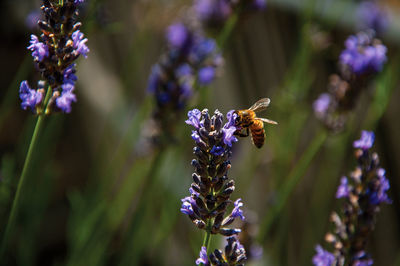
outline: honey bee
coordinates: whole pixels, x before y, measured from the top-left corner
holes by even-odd
[[[257,148],[261,148],[263,146],[265,139],[264,123],[274,124],[278,124],[277,122],[264,118],[260,118],[256,116],[256,112],[264,111],[268,106],[270,102],[270,98],[262,98],[255,103],[248,109],[240,110],[236,110],[237,117],[235,123],[236,126],[241,128],[235,132],[235,135],[242,137],[246,137],[249,136],[249,131],[251,132],[252,142]],[[242,131],[245,130],[245,133]]]

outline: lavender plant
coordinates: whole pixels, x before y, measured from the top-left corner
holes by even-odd
[[[185,107],[188,100],[192,94],[195,81],[202,85],[206,85],[212,82],[216,74],[216,70],[222,64],[223,60],[218,50],[216,43],[213,39],[206,38],[200,29],[194,29],[183,23],[178,22],[167,28],[166,35],[168,43],[168,51],[161,57],[160,62],[153,66],[149,79],[148,87],[148,91],[154,95],[156,106],[153,117],[158,125],[160,125],[160,132],[169,139],[173,136],[175,121],[179,118],[182,111]]]
[[[41,8],[44,14],[45,19],[37,22],[39,27],[42,32],[40,38],[32,33],[30,44],[27,48],[31,51],[35,64],[43,79],[39,81],[37,89],[31,89],[27,81],[21,81],[20,91],[21,107],[25,110],[29,108],[31,111],[39,115],[43,113],[49,114],[53,111],[61,111],[67,113],[71,112],[71,106],[72,102],[76,102],[76,97],[74,93],[77,78],[75,74],[75,65],[74,61],[81,55],[86,58],[89,50],[86,44],[87,40],[79,29],[82,23],[77,22],[78,11],[76,6],[84,1],[75,0],[57,1],[44,0]],[[46,97],[45,96],[45,87],[48,86]]]
[[[242,265],[246,259],[245,250],[236,237],[242,230],[235,228],[228,228],[238,217],[244,221],[245,218],[241,209],[243,205],[240,198],[233,202],[230,197],[235,188],[235,181],[228,179],[227,173],[231,166],[229,159],[232,154],[232,144],[238,140],[234,135],[237,128],[235,125],[235,120],[237,116],[233,110],[227,113],[227,123],[223,124],[223,114],[216,110],[211,118],[206,108],[202,111],[195,109],[188,113],[189,119],[185,122],[195,128],[192,132],[192,137],[196,144],[194,151],[196,158],[191,161],[195,171],[192,176],[194,182],[191,185],[189,191],[191,195],[182,199],[181,212],[187,215],[196,227],[205,231],[205,237],[200,253],[200,257],[195,264],[214,265]],[[208,245],[212,234],[220,234],[227,237],[228,242],[224,252],[216,249],[213,253],[207,254]],[[227,207],[232,204],[235,206],[228,216],[227,214]]]
[[[339,62],[340,66],[340,74],[335,74],[331,75],[328,87],[328,92],[321,94],[317,100],[313,103],[314,112],[317,118],[322,121],[327,128],[333,131],[339,131],[343,129],[349,112],[353,109],[361,92],[366,89],[369,82],[374,75],[382,70],[387,59],[386,54],[387,48],[382,44],[380,40],[374,38],[374,31],[365,31],[349,37],[345,43],[346,49],[342,51]]]
[[[158,63],[153,66],[149,79],[148,86],[148,91],[155,96],[156,107],[153,117],[155,121],[154,125],[160,127],[154,130],[155,134],[152,140],[162,144],[164,138],[169,141],[173,138],[176,123],[196,87],[208,85],[214,80],[219,69],[223,63],[223,58],[217,45],[221,45],[221,38],[225,39],[227,34],[231,31],[234,24],[226,25],[229,18],[236,14],[242,10],[257,9],[261,9],[266,6],[264,0],[243,1],[215,0],[195,0],[192,7],[193,17],[183,18],[181,22],[177,22],[167,28],[166,33],[166,37],[168,45],[168,49],[161,57]],[[220,27],[227,26],[227,30],[220,31],[218,41],[212,38],[207,38],[203,30],[217,21]]]
[[[81,55],[86,57],[89,50],[86,44],[87,40],[79,29],[82,24],[77,21],[78,11],[78,6],[84,0],[72,0],[58,1],[44,0],[41,9],[44,16],[44,20],[38,20],[37,24],[42,32],[40,36],[31,35],[30,45],[27,47],[31,52],[36,68],[40,73],[43,79],[38,81],[37,89],[32,89],[26,80],[21,82],[19,94],[22,109],[29,109],[39,116],[31,140],[11,210],[10,215],[5,231],[0,252],[0,258],[5,250],[10,231],[16,217],[22,187],[30,165],[32,154],[36,146],[39,133],[43,124],[44,115],[48,115],[54,111],[61,111],[67,113],[71,112],[71,106],[72,102],[76,102],[76,97],[74,93],[75,85],[77,78],[75,74],[75,65],[74,61]]]
[[[386,31],[389,25],[390,21],[389,13],[380,5],[379,1],[371,0],[373,1],[365,1],[361,2],[357,8],[357,18],[359,28],[364,29],[362,30],[369,29],[373,29],[378,33],[382,33]]]
[[[355,155],[357,162],[357,166],[353,172],[351,172],[350,177],[342,177],[335,197],[344,199],[341,215],[335,212],[331,213],[331,221],[335,224],[335,229],[333,233],[329,233],[325,236],[325,240],[333,246],[333,252],[326,251],[319,244],[316,248],[317,253],[313,258],[314,265],[318,266],[341,265],[373,265],[373,260],[366,250],[369,235],[373,231],[376,217],[382,204],[390,204],[391,201],[386,193],[390,187],[389,182],[385,176],[385,170],[380,167],[378,154],[370,152],[374,142],[374,132],[362,131],[361,138],[353,143],[353,147],[356,148]]]

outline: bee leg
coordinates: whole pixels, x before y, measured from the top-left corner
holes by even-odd
[[[234,135],[236,135],[240,137],[248,137],[249,135],[249,128],[246,128],[246,132],[245,130],[246,133],[241,132],[243,131],[243,130],[235,132]]]

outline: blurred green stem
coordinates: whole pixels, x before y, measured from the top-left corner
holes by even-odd
[[[31,165],[32,159],[32,155],[38,143],[38,137],[43,125],[44,120],[46,116],[42,112],[42,114],[38,116],[34,131],[31,139],[26,157],[20,178],[18,183],[16,192],[14,200],[11,209],[10,215],[7,223],[2,242],[0,250],[0,259],[3,257],[11,230],[16,218],[19,204],[20,202],[21,191],[24,185],[28,171]],[[47,90],[46,96],[44,102],[44,107],[49,102],[52,90],[50,85]]]
[[[217,38],[217,43],[221,49],[223,48],[226,43],[227,40],[231,34],[238,20],[240,14],[240,10],[236,12],[227,20],[227,21]]]
[[[290,173],[286,182],[283,186],[278,195],[277,204],[271,207],[267,215],[265,216],[260,228],[259,240],[262,244],[267,236],[272,224],[281,212],[297,184],[301,178],[305,173],[317,152],[319,151],[326,139],[328,135],[327,131],[323,128],[314,139],[307,149],[303,154],[296,165]]]
[[[205,237],[204,235],[203,245],[202,246],[206,247],[207,253],[207,257],[209,252],[208,252],[211,236],[212,222],[210,218],[207,224]]]

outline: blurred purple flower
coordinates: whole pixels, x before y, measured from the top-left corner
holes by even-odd
[[[353,142],[353,147],[355,148],[359,148],[363,150],[367,150],[371,148],[373,146],[375,137],[374,133],[371,131],[367,131],[363,130],[361,133],[361,137],[360,139]]]
[[[319,116],[323,116],[327,111],[329,107],[331,101],[331,97],[330,94],[326,93],[322,93],[317,100],[314,101],[313,106],[314,112]]]
[[[319,245],[317,245],[315,249],[316,249],[317,253],[313,258],[312,260],[314,265],[317,266],[331,266],[335,260],[335,256],[331,253],[325,250]]]
[[[168,42],[168,44],[174,48],[175,48],[179,49],[183,47],[189,37],[189,33],[187,28],[184,24],[180,23],[175,23],[168,27],[166,33],[166,38]]]
[[[382,70],[383,66],[387,59],[386,54],[387,48],[382,44],[374,39],[372,35],[364,32],[361,32],[356,35],[350,36],[345,42],[346,49],[341,52],[340,59],[341,64],[349,67],[351,71],[358,75],[364,74],[372,72],[378,72]]]
[[[207,85],[211,83],[214,79],[215,75],[215,67],[209,66],[202,68],[199,71],[198,75],[199,83],[202,85]]]
[[[348,184],[348,180],[347,177],[343,176],[340,181],[340,185],[339,186],[336,194],[336,198],[348,197],[350,192],[350,188]]]
[[[227,20],[227,19],[232,12],[232,10],[231,3],[227,0],[196,0],[194,6],[195,10],[197,13],[201,21],[205,23],[211,23],[215,21],[223,21]]]
[[[42,12],[38,10],[34,9],[36,10],[31,11],[28,15],[25,20],[25,24],[28,28],[32,30],[36,28],[38,24],[38,22],[42,17]]]
[[[364,1],[359,4],[357,10],[358,24],[361,29],[373,29],[378,32],[384,32],[388,28],[389,24],[389,20],[388,13],[379,5],[374,1]]]

